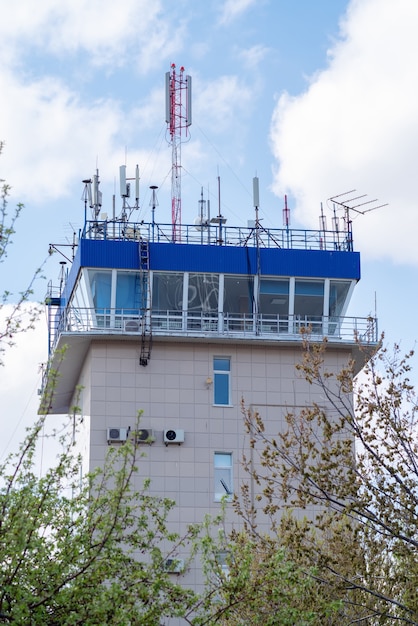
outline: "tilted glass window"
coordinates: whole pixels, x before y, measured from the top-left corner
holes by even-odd
[[[339,317],[341,314],[346,301],[350,286],[350,282],[346,281],[338,281],[330,280],[330,292],[329,313],[330,317]]]
[[[232,455],[232,453],[218,452],[214,452],[214,499],[218,502],[224,498],[231,501],[233,494]]]

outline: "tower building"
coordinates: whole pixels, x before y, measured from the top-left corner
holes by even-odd
[[[340,369],[349,358],[357,356],[356,337],[377,344],[376,319],[346,317],[347,307],[360,274],[360,255],[354,249],[349,219],[341,231],[290,229],[286,204],[284,228],[264,229],[258,218],[258,179],[254,180],[255,220],[245,227],[229,225],[222,213],[211,219],[202,212],[194,225],[156,223],[154,219],[141,224],[129,218],[126,170],[121,170],[122,211],[119,217],[100,214],[102,202],[98,175],[85,182],[85,221],[68,276],[58,293],[49,293],[49,347],[51,368],[59,366],[59,375],[49,409],[52,414],[67,413],[75,402],[80,406],[84,429],[79,434],[86,469],[102,464],[109,446],[122,445],[135,425],[137,411],[142,409],[141,427],[145,452],[138,481],[150,477],[152,493],[172,498],[177,504],[171,522],[176,531],[219,511],[222,499],[231,500],[243,481],[250,480],[241,465],[242,452],[249,449],[248,435],[244,431],[240,404],[259,411],[272,433],[277,433],[286,411],[325,402],[313,388],[296,374],[295,365],[300,361],[303,337],[301,331],[308,328],[313,342],[327,338],[326,362],[329,368]],[[199,585],[200,573],[197,565],[182,573],[186,584]],[[232,507],[226,504],[227,525],[235,523]],[[64,360],[60,362],[61,347],[68,346]],[[257,486],[251,485],[250,494],[255,497]],[[135,188],[140,173],[135,172]]]
[[[352,250],[351,236],[336,243],[335,232],[280,229],[262,230],[257,222],[247,227],[228,226],[222,217],[198,225],[182,225],[181,243],[172,241],[171,224],[135,223],[94,218],[86,220],[66,283],[57,297],[50,293],[50,351],[52,368],[59,362],[61,347],[68,346],[65,358],[59,365],[60,376],[48,411],[55,414],[68,412],[75,401],[78,386],[82,386],[80,404],[84,430],[82,434],[85,464],[90,469],[103,462],[108,446],[121,444],[134,424],[138,409],[144,410],[141,425],[148,443],[140,470],[151,478],[151,492],[170,497],[177,502],[176,524],[181,527],[218,511],[222,497],[229,499],[239,488],[240,481],[248,479],[240,464],[242,451],[249,448],[241,413],[241,403],[258,410],[275,431],[286,410],[302,407],[319,400],[310,386],[296,375],[295,366],[301,357],[302,328],[310,329],[312,340],[328,339],[327,364],[339,368],[356,353],[355,336],[377,342],[376,320],[344,317],[350,297],[360,274],[359,253]]]

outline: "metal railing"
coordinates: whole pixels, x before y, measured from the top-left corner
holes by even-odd
[[[363,343],[378,343],[377,318],[302,316],[293,315],[289,316],[261,314],[255,315],[209,312],[157,310],[141,315],[138,310],[128,309],[85,309],[73,307],[68,307],[53,319],[50,331],[50,350],[52,351],[61,333],[87,333],[100,334],[141,335],[144,331],[146,321],[154,336],[177,336],[182,337],[220,336],[226,338],[240,338],[274,340],[298,340],[308,333],[315,341],[327,337],[329,341],[345,343],[359,341]]]
[[[242,246],[270,248],[297,249],[308,250],[353,251],[353,243],[351,233],[323,230],[285,229],[272,229],[230,226],[209,223],[203,226],[197,225],[181,225],[176,231],[176,243],[211,245]],[[173,243],[172,224],[138,223],[115,220],[96,221],[86,221],[82,234],[82,238],[101,240],[128,240],[139,241],[143,240],[160,243]]]

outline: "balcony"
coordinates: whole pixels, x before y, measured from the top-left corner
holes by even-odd
[[[327,338],[329,342],[346,344],[358,342],[372,344],[378,343],[377,319],[371,317],[363,318],[356,317],[286,316],[260,314],[256,315],[245,315],[225,313],[186,311],[161,311],[155,310],[143,316],[139,315],[137,310],[105,309],[87,309],[68,307],[60,315],[58,311],[51,328],[50,339],[50,350],[52,354],[60,336],[64,334],[85,334],[103,336],[116,335],[133,337],[151,332],[154,337],[203,338],[240,339],[264,341],[279,341],[288,342],[300,341],[308,333],[312,340],[317,341]]]

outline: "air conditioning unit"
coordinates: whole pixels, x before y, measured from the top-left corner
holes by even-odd
[[[132,320],[125,320],[124,323],[124,330],[127,332],[139,332],[140,330],[140,322],[137,320],[130,319]]]
[[[185,435],[184,430],[178,429],[169,429],[164,431],[164,442],[166,445],[171,444],[179,444],[184,443],[185,439]]]
[[[126,428],[118,428],[114,427],[116,428],[108,428],[107,431],[107,439],[108,443],[117,443],[124,442],[127,440],[128,434],[128,429]]]
[[[135,431],[131,431],[132,434],[135,438],[136,443],[146,443],[150,444],[154,442],[155,440],[153,429],[145,428],[141,428]]]
[[[164,566],[165,570],[169,573],[174,573],[179,574],[183,572],[184,572],[185,566],[184,559],[176,558],[169,558],[165,560]]]

